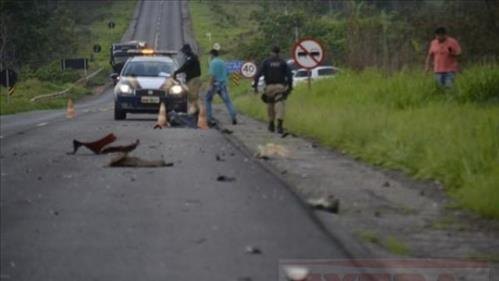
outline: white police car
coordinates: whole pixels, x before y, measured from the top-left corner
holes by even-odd
[[[165,104],[168,112],[187,112],[187,87],[180,82],[172,78],[173,73],[178,67],[177,62],[171,57],[172,52],[167,55],[160,55],[162,53],[147,49],[139,51],[144,55],[129,58],[125,64],[120,74],[114,74],[110,76],[117,82],[114,89],[114,98],[115,102],[114,115],[114,120],[122,120],[126,118],[127,113],[158,113],[161,102]]]

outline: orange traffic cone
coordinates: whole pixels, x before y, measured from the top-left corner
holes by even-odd
[[[71,98],[69,98],[67,104],[67,108],[66,117],[69,119],[75,118],[76,114],[73,102]]]
[[[206,109],[204,104],[200,101],[198,103],[199,110],[198,113],[198,122],[197,127],[201,129],[208,129],[208,125],[206,113]]]
[[[158,116],[157,123],[154,127],[154,129],[158,128],[161,129],[169,126],[166,110],[166,107],[164,103],[161,103]]]

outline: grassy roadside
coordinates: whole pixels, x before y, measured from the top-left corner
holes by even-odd
[[[29,100],[36,96],[61,91],[71,86],[77,80],[83,76],[83,71],[68,70],[64,72],[60,71],[59,62],[55,61],[38,69],[32,69],[22,68],[20,75],[20,80],[17,84],[13,95],[7,100],[5,87],[0,88],[0,115],[35,110],[61,108],[65,106],[67,97],[75,99],[91,94],[93,87],[101,85],[107,82],[107,77],[111,70],[109,63],[109,47],[114,42],[118,42],[127,28],[136,6],[136,0],[129,0],[125,1],[115,1],[99,2],[85,10],[84,21],[76,27],[79,38],[78,53],[73,56],[90,58],[88,74],[100,68],[105,69],[91,79],[84,85],[75,85],[66,96],[34,102]],[[93,44],[100,44],[102,48],[101,53],[92,53]],[[109,29],[107,25],[110,20],[114,21],[116,25],[114,29]]]
[[[417,70],[408,70],[389,76],[375,70],[369,70],[359,73],[346,71],[334,79],[315,82],[310,92],[304,84],[297,87],[288,101],[286,127],[293,132],[318,140],[325,146],[341,150],[355,157],[370,163],[392,169],[402,170],[415,178],[437,180],[443,183],[448,193],[456,199],[460,206],[473,210],[486,217],[499,218],[499,106],[497,102],[499,90],[499,67],[482,67],[476,66],[468,69],[458,77],[456,89],[452,91],[441,91],[436,88],[432,77]],[[220,35],[216,40],[224,46],[232,47],[231,40],[238,40],[238,34],[246,34],[252,30],[248,16],[249,12],[241,11],[237,18],[245,19],[245,24],[220,27],[214,19],[215,15],[206,2],[191,1],[190,6],[198,42],[204,51],[212,46],[205,34],[216,30]],[[258,97],[249,93],[249,82],[245,81],[239,86],[230,89],[237,108],[244,113],[261,120],[265,120],[265,108]],[[237,57],[236,53],[230,49],[226,51],[226,58]],[[223,5],[225,10],[231,12],[231,6]],[[236,34],[229,38],[226,34]]]
[[[323,145],[340,150],[373,164],[393,169],[401,170],[418,179],[433,179],[442,182],[451,196],[455,197],[462,206],[473,210],[487,217],[499,218],[499,118],[499,106],[496,102],[484,103],[472,102],[465,99],[479,99],[484,92],[496,93],[499,83],[499,67],[475,67],[466,71],[458,77],[456,90],[447,92],[437,90],[431,77],[415,71],[402,72],[385,78],[379,71],[371,70],[360,73],[345,73],[335,78],[316,82],[310,91],[305,85],[298,86],[288,101],[286,126],[293,132],[319,140]],[[249,115],[265,121],[265,109],[256,97],[249,93],[236,99],[236,107]]]

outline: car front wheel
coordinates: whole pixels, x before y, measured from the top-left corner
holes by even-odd
[[[126,119],[126,112],[123,111],[117,103],[115,103],[114,110],[114,119],[117,120],[122,120]]]

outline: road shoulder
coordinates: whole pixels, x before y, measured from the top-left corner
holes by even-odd
[[[386,257],[406,256],[417,257],[452,257],[484,259],[495,262],[499,262],[499,257],[493,250],[499,248],[499,222],[480,218],[468,212],[451,207],[454,203],[452,199],[446,196],[441,185],[435,182],[411,180],[402,173],[380,169],[357,161],[339,152],[329,150],[319,146],[310,140],[291,135],[283,138],[279,135],[267,132],[265,124],[243,115],[239,116],[239,125],[231,126],[224,107],[217,105],[215,109],[215,116],[219,119],[221,129],[230,140],[250,155],[256,155],[261,147],[271,143],[283,148],[290,153],[284,157],[278,156],[270,156],[266,159],[255,159],[275,175],[281,178],[306,205],[309,200],[333,198],[339,201],[339,213],[311,209],[318,219],[329,232],[344,245],[356,245],[350,251],[354,256],[361,257],[371,256]]]

